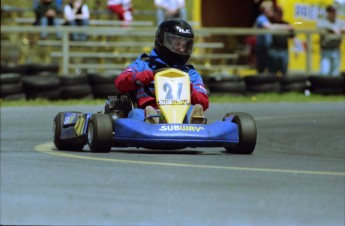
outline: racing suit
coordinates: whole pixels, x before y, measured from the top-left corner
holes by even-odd
[[[143,109],[149,105],[153,106],[154,108],[158,108],[156,102],[155,98],[148,95],[144,90],[144,86],[137,82],[137,75],[139,72],[143,72],[147,70],[154,71],[160,69],[169,67],[165,62],[160,59],[155,50],[151,50],[150,56],[143,54],[140,56],[121,73],[115,80],[115,86],[121,94],[131,93],[136,92],[135,97],[139,108]],[[174,66],[172,67],[183,71],[189,74],[191,83],[191,105],[202,104],[204,111],[209,107],[209,102],[206,89],[205,89],[202,78],[199,73],[195,70],[193,66],[189,65],[185,65],[181,66]]]

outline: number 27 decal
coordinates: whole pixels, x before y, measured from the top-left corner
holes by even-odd
[[[180,99],[181,97],[183,83],[177,83],[176,96],[177,97],[174,97],[173,92],[174,90],[171,83],[164,83],[163,87],[163,91],[164,90],[166,95],[165,98],[166,99]]]

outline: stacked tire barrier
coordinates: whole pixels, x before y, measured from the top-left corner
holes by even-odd
[[[311,76],[309,77],[310,85],[310,91],[313,93],[325,95],[337,95],[344,94],[345,88],[344,80],[344,76],[338,77],[325,77],[315,76]]]
[[[22,65],[14,67],[1,65],[0,84],[0,98],[8,100],[42,98],[51,100],[66,99],[77,99],[90,98],[105,99],[109,96],[119,94],[114,85],[114,80],[117,74],[98,74],[58,75],[58,66],[54,65],[43,65],[31,64],[29,65]],[[221,74],[214,74],[204,77],[204,83],[209,92],[209,95],[216,94],[245,95],[255,95],[261,93],[281,93],[294,92],[305,93],[305,91],[312,93],[324,95],[345,95],[345,71],[341,76],[335,77],[326,77],[314,75],[309,77],[302,75],[291,75],[284,77],[279,77],[269,74],[259,74],[250,76],[240,77],[235,75]]]
[[[32,99],[41,97],[51,99],[59,98],[57,88],[59,85],[59,80],[55,78],[48,78],[49,81],[45,81],[48,74],[52,73],[57,75],[58,69],[58,65],[48,64],[29,64],[25,65],[17,65],[15,66],[1,65],[1,86],[0,86],[2,99]],[[39,79],[44,76],[45,80]]]
[[[241,95],[245,94],[246,90],[246,86],[244,80],[238,76],[230,75],[219,74],[211,77],[207,80],[205,80],[205,83],[208,88],[210,93],[226,93],[236,95]]]
[[[25,94],[23,90],[21,78],[21,74],[15,73],[8,73],[4,74],[1,74],[0,79],[0,96],[10,100],[23,99],[25,98]]]
[[[71,76],[69,75],[62,75],[61,77],[60,75],[61,87],[61,98],[64,99],[78,99],[89,98],[93,98],[92,88],[90,84],[89,83],[87,75],[75,75]]]
[[[255,76],[248,76],[244,77],[244,79],[246,86],[246,93],[249,94],[268,93],[272,92],[275,93],[279,93],[281,90],[281,85],[278,77],[274,75],[270,74],[259,74]]]
[[[119,93],[118,92],[115,87],[114,85],[114,81],[117,76],[117,75],[112,74],[108,75],[96,74],[88,74],[88,80],[89,82],[92,86],[92,90],[94,98],[103,99],[104,99],[111,95],[115,95]]]
[[[345,95],[345,72],[343,72],[341,76],[336,77],[316,76],[292,75],[280,77],[270,74],[259,74],[242,77],[231,75],[220,74],[214,75],[214,74],[204,79],[205,86],[209,88],[211,94],[216,93],[242,95],[255,95],[261,93],[286,93],[291,92],[304,93],[309,90],[312,93],[324,95]]]
[[[86,74],[68,75],[58,75],[58,66],[54,65],[44,65],[30,64],[32,65],[8,66],[1,65],[1,72],[0,76],[1,82],[1,93],[0,98],[8,100],[25,99],[37,99],[39,98],[51,100],[68,99],[74,99],[93,98],[104,99],[111,95],[116,95],[118,92],[114,86],[114,80],[117,75]]]
[[[47,74],[28,76],[23,77],[23,88],[26,95],[26,99],[35,99],[42,98],[52,100],[56,100],[60,99],[60,81],[57,75],[58,74],[45,73]]]
[[[288,76],[280,78],[280,90],[282,93],[291,92],[306,92],[304,91],[308,90],[308,79],[306,76],[302,75],[296,75],[292,76]]]

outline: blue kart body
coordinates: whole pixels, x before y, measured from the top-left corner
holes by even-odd
[[[232,113],[226,113],[222,120],[219,120],[209,124],[203,114],[197,113],[192,116],[195,122],[204,123],[206,124],[187,124],[183,123],[191,104],[190,78],[188,74],[177,69],[172,68],[155,73],[154,82],[155,91],[153,95],[148,86],[144,86],[144,90],[147,95],[155,98],[161,114],[154,115],[148,114],[144,121],[132,118],[128,118],[130,111],[135,110],[132,99],[129,95],[109,96],[104,109],[104,113],[98,113],[62,112],[58,113],[54,119],[54,144],[60,150],[81,150],[87,144],[92,152],[109,152],[112,147],[142,147],[152,149],[180,149],[190,147],[224,147],[228,153],[251,154],[254,150],[256,142],[256,126],[255,121],[251,115],[242,112]],[[152,117],[162,117],[166,123],[160,123]]]
[[[209,124],[149,124],[145,122],[129,118],[119,118],[115,120],[111,120],[113,131],[113,138],[112,147],[136,147],[168,149],[172,149],[192,147],[227,147],[236,146],[239,142],[239,126],[232,121],[235,116],[228,116],[223,121],[219,120]],[[89,122],[93,114],[91,113],[86,113],[64,112],[60,138],[61,140],[72,144],[75,143],[87,144],[88,140],[88,130]]]

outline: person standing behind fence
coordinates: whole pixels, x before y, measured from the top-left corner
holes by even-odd
[[[272,40],[272,35],[270,34],[266,34],[262,35],[258,35],[256,38],[256,46],[255,50],[256,56],[256,68],[258,73],[262,73],[263,72],[268,68],[269,62],[268,53],[268,49],[271,44]],[[273,15],[273,3],[270,1],[265,1],[261,3],[260,8],[261,13],[256,19],[254,26],[255,27],[257,28],[268,29],[270,25],[271,24],[269,19],[274,16]]]
[[[340,21],[336,17],[336,10],[334,6],[327,6],[326,9],[326,18],[318,22],[318,28],[323,32],[320,37],[321,56],[320,73],[325,76],[336,76],[340,75],[340,47],[342,39],[341,33],[345,33],[345,27],[341,25]]]
[[[113,13],[117,15],[118,15],[118,19],[121,21],[130,22],[133,20],[133,14],[132,16],[133,8],[132,1],[130,0],[107,0],[107,8]]]
[[[272,42],[272,35],[268,33],[268,34],[261,35],[257,35],[256,40],[256,68],[258,73],[264,72],[267,68],[268,70],[270,65],[269,60],[268,51],[271,46]],[[276,30],[277,29],[282,30],[286,29],[291,30],[292,26],[285,24],[272,24],[269,19],[272,19],[274,15],[273,6],[273,2],[271,1],[263,1],[260,6],[260,9],[261,13],[256,19],[255,24],[254,22],[254,27],[258,28],[267,29],[272,29]]]
[[[37,3],[37,4],[34,9],[36,20],[34,24],[35,25],[46,27],[47,26],[57,26],[59,25],[57,15],[58,10],[55,1],[49,0],[42,0]],[[44,31],[45,32],[41,32],[41,38],[45,40],[48,36],[48,32]],[[57,37],[61,39],[61,34],[57,32]]]
[[[66,21],[66,25],[73,26],[81,26],[85,27],[89,25],[88,24],[90,16],[89,10],[87,4],[84,3],[83,0],[70,0],[70,3],[66,4],[64,8],[64,17]],[[77,41],[85,41],[87,38],[86,34],[82,33],[72,33],[72,40]]]
[[[288,49],[288,39],[294,37],[294,33],[292,29],[291,29],[289,35],[272,35],[272,42],[268,51],[269,61],[269,72],[273,73],[274,74],[281,73],[283,76],[287,74],[288,62],[288,56],[289,58]],[[283,18],[283,11],[281,7],[277,6],[274,9],[274,15],[271,19],[271,23],[274,24],[283,24],[288,25],[288,22],[284,21]]]
[[[60,15],[62,14],[63,5],[63,1],[65,0],[55,0],[56,5],[57,9],[57,14]],[[41,0],[33,0],[32,8],[33,8],[35,12],[35,8],[36,9],[38,5]]]
[[[187,19],[187,13],[185,5],[185,0],[155,0],[154,3],[156,7],[156,11],[157,23],[158,25],[162,23],[165,20],[171,18],[178,18],[182,19],[186,21]]]

